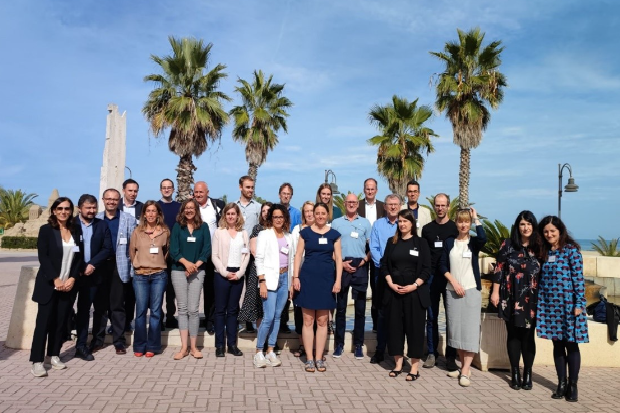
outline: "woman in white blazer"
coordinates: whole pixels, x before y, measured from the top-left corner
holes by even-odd
[[[275,204],[270,208],[267,216],[266,229],[260,232],[257,239],[255,261],[264,315],[258,330],[256,353],[254,357],[254,365],[262,369],[268,365],[274,366],[280,366],[281,362],[273,351],[276,342],[280,324],[280,316],[287,301],[289,293],[288,288],[293,271],[294,250],[293,245],[293,238],[289,232],[290,220],[287,208],[279,204]],[[268,345],[267,354],[262,354],[266,340]]]

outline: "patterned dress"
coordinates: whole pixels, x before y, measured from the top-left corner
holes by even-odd
[[[539,276],[540,272],[540,263],[532,251],[521,245],[513,245],[511,239],[506,239],[500,249],[494,275],[494,282],[500,285],[500,301],[498,307],[498,316],[508,322],[512,323],[515,327],[528,328],[535,326],[537,305]]]
[[[555,340],[565,340],[569,342],[584,343],[589,342],[586,312],[585,285],[583,274],[583,262],[581,252],[574,245],[567,245],[555,251],[550,251],[547,260],[542,264],[542,268],[539,286],[537,332],[540,338]],[[580,308],[583,312],[578,316],[574,315],[574,308]]]
[[[241,321],[255,321],[262,318],[264,313],[263,312],[262,302],[260,298],[260,291],[258,287],[258,278],[254,258],[252,257],[249,264],[246,289],[242,306],[239,313],[238,320]],[[257,237],[260,232],[264,228],[259,224],[255,225],[249,238],[251,239]]]

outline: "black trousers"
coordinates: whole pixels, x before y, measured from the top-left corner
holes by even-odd
[[[136,301],[135,294],[131,280],[127,284],[128,286],[125,290],[124,300],[125,312],[125,329],[129,331],[131,322],[134,320],[135,315]]]
[[[90,310],[92,306],[99,306],[99,313],[107,311],[107,304],[101,300],[97,300],[97,296],[101,293],[101,282],[95,282],[93,275],[89,276],[82,276],[79,282],[77,301],[76,325],[77,341],[76,346],[78,349],[87,345],[89,323],[90,321]]]
[[[377,330],[378,308],[380,307],[380,303],[378,303],[376,298],[378,295],[375,290],[376,286],[376,268],[372,262],[369,266],[369,273],[370,287],[372,292],[371,303],[371,308],[372,328],[375,332]]]
[[[115,348],[123,348],[126,346],[125,329],[126,322],[125,303],[125,297],[130,293],[131,282],[123,283],[118,272],[116,261],[113,259],[106,262],[108,263],[107,274],[100,288],[95,300],[95,308],[93,316],[93,337],[91,342],[91,346],[102,346],[105,338],[107,321],[109,316],[112,327],[112,335]]]
[[[404,343],[406,338],[407,344],[407,357],[412,358],[421,359],[424,354],[424,343],[426,320],[426,310],[422,306],[416,292],[414,292],[404,295],[398,295],[391,291],[386,293],[392,294],[388,304],[384,307],[385,317],[385,321],[387,325],[387,344],[389,354],[393,356],[404,356]]]
[[[51,300],[44,304],[39,303],[35,327],[31,349],[30,361],[34,363],[43,362],[45,356],[47,343],[47,356],[59,356],[61,348],[65,338],[67,321],[75,299],[75,291],[65,292],[54,291]]]
[[[204,302],[205,326],[213,328],[214,323],[215,303],[215,299],[214,280],[215,272],[214,265],[210,257],[205,264],[205,276],[203,284]]]
[[[167,303],[166,304],[166,322],[171,322],[177,309],[176,306],[176,297],[171,278],[171,262],[169,259],[167,269],[167,284],[165,292],[165,297],[162,301],[162,323],[163,321],[163,313],[164,315],[163,306],[163,302]]]

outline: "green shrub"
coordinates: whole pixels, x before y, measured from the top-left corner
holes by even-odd
[[[37,237],[13,236],[4,236],[1,240],[1,247],[8,249],[37,249]]]

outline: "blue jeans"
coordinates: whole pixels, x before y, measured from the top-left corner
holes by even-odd
[[[258,330],[257,341],[257,349],[262,350],[266,340],[269,347],[275,347],[281,319],[281,314],[288,298],[288,272],[280,274],[277,290],[273,291],[268,291],[268,295],[267,299],[261,299],[262,301],[264,316]]]
[[[141,353],[150,352],[157,353],[161,352],[161,308],[163,296],[167,283],[167,273],[164,271],[150,275],[141,275],[135,274],[132,281],[136,299],[136,306],[135,327],[133,345],[133,349],[135,353]],[[150,311],[148,334],[147,335],[146,318],[147,310]]]
[[[215,330],[215,344],[217,348],[224,347],[226,343],[229,346],[236,346],[237,342],[237,329],[238,323],[237,319],[239,310],[239,301],[243,290],[244,280],[242,279],[230,281],[218,273],[215,273],[214,278],[215,308],[214,324]]]
[[[354,340],[354,345],[356,346],[364,344],[365,313],[366,309],[366,291],[361,291],[353,290],[352,295],[354,302],[354,315],[355,313],[353,334]],[[344,345],[346,322],[346,318],[347,302],[349,290],[349,285],[340,291],[337,295],[336,324],[335,337],[335,345]]]

